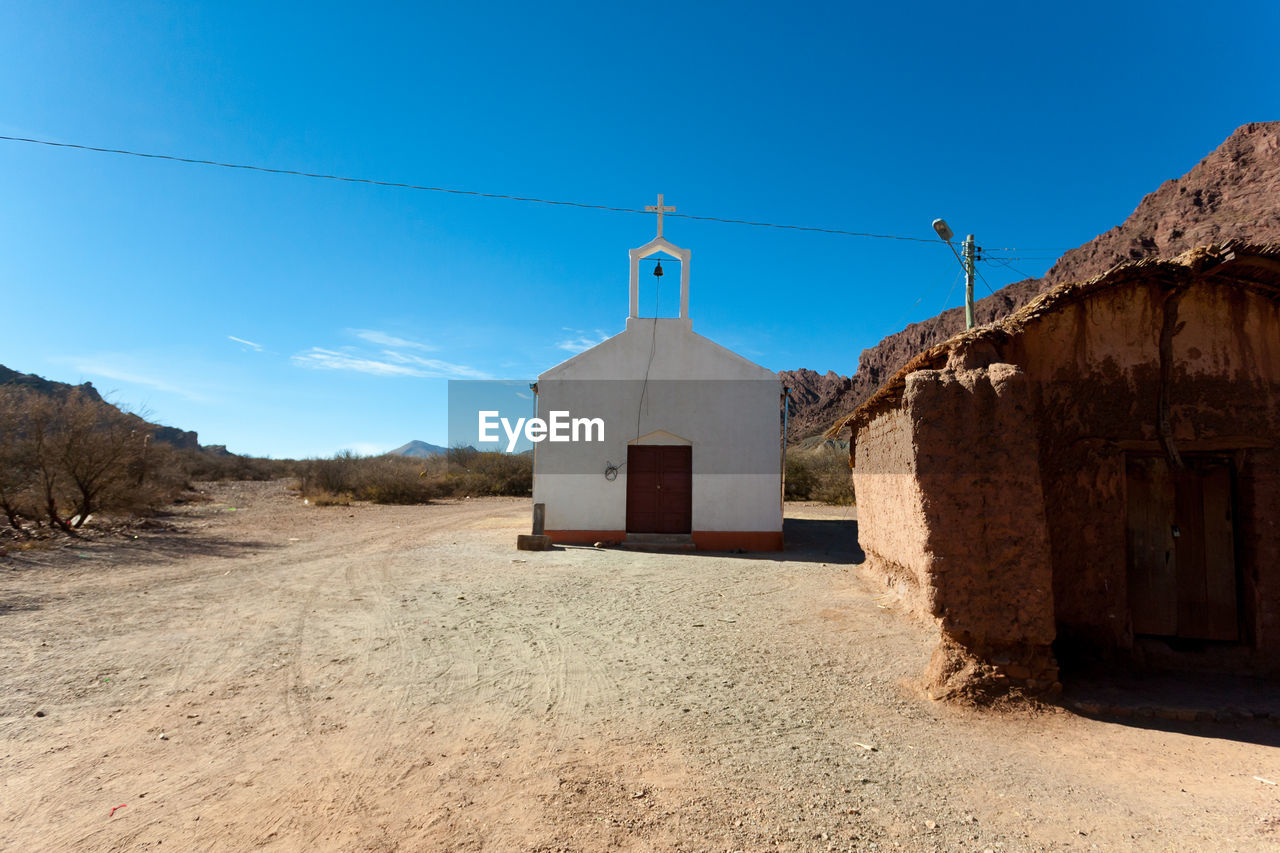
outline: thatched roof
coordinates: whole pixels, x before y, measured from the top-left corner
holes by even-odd
[[[907,376],[917,371],[942,368],[956,349],[981,341],[999,344],[1018,336],[1041,318],[1084,300],[1101,290],[1156,280],[1175,286],[1186,286],[1197,280],[1223,281],[1280,301],[1280,243],[1251,244],[1233,240],[1224,243],[1190,250],[1174,258],[1147,258],[1118,265],[1088,281],[1063,283],[1043,293],[1009,316],[992,324],[967,330],[916,355],[901,368],[879,389],[853,412],[839,420],[826,431],[825,437],[834,438],[848,426],[855,430],[877,413],[898,404],[905,388]]]

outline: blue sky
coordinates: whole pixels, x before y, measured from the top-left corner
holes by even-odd
[[[0,134],[446,187],[640,208],[661,192],[684,213],[930,238],[937,215],[990,249],[1012,247],[1017,271],[1040,275],[1056,254],[1120,223],[1146,192],[1185,172],[1243,122],[1280,119],[1280,75],[1273,60],[1280,4],[1231,3],[1207,20],[1203,3],[945,4],[384,4],[70,3],[0,3]],[[627,310],[627,250],[653,237],[653,217],[279,176],[0,142],[0,364],[67,382],[91,381],[118,402],[242,453],[291,456],[384,451],[414,438],[445,443],[447,378],[529,378],[623,326]],[[770,368],[854,372],[861,349],[958,301],[957,264],[945,246],[668,219],[666,236],[692,251],[691,311],[695,329]],[[992,288],[1025,277],[1010,268],[982,267]],[[667,276],[657,302],[673,314],[677,276]]]

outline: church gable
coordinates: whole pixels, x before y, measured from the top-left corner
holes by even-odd
[[[644,379],[752,380],[777,379],[775,374],[705,337],[694,332],[689,315],[689,266],[691,252],[668,241],[663,235],[662,214],[675,212],[675,208],[663,205],[663,196],[658,195],[658,204],[645,209],[658,215],[657,236],[643,247],[630,250],[629,313],[624,331],[550,369],[539,376],[539,381],[578,379]],[[680,261],[680,317],[642,317],[638,315],[639,261],[661,252]]]
[[[776,378],[775,374],[690,329],[687,322],[671,318],[642,318],[628,323],[626,330],[548,370],[539,376],[539,381],[566,379],[643,379],[647,373],[651,378],[756,380]]]

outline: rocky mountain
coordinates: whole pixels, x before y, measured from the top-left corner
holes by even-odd
[[[1091,278],[1122,262],[1149,257],[1172,257],[1188,249],[1233,238],[1257,242],[1280,241],[1280,122],[1259,122],[1242,125],[1226,141],[1182,177],[1167,181],[1140,201],[1134,212],[1121,224],[1061,256],[1043,278],[1018,281],[975,303],[975,321],[982,325],[1003,318],[1055,284]],[[963,308],[954,308],[926,321],[910,325],[861,353],[857,372],[850,378],[829,372],[824,376],[809,370],[781,371],[783,383],[792,387],[792,427],[788,432],[793,442],[821,431],[862,403],[915,354],[964,330]]]
[[[30,389],[40,394],[51,396],[60,396],[79,391],[95,402],[105,402],[95,387],[87,382],[78,386],[46,379],[37,375],[21,373],[0,364],[0,386],[14,385]],[[138,423],[150,431],[155,441],[166,443],[178,449],[199,450],[198,433],[148,422],[136,415],[130,414]]]
[[[793,444],[808,436],[812,436],[826,429],[843,413],[853,387],[853,379],[828,371],[825,375],[802,368],[798,370],[778,372],[784,386],[790,389],[790,410],[787,430],[788,444]]]
[[[387,453],[386,455],[394,455],[414,457],[429,457],[443,455],[448,452],[448,448],[417,440],[412,440],[406,444]]]

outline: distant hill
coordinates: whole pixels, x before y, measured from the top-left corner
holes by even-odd
[[[95,402],[105,402],[95,387],[87,382],[78,386],[46,379],[33,374],[24,374],[0,365],[0,386],[14,385],[26,388],[46,396],[64,396],[74,391],[79,391]],[[178,449],[191,450],[199,450],[198,434],[194,431],[187,431],[172,427],[151,423],[131,413],[125,413],[150,431],[155,441],[166,443]],[[225,448],[220,449],[225,453]]]
[[[1260,122],[1243,125],[1184,176],[1168,181],[1142,199],[1133,213],[1123,222],[1085,244],[1062,255],[1044,277],[1018,281],[975,303],[975,322],[982,325],[1002,319],[1058,283],[1086,280],[1120,263],[1148,257],[1173,257],[1188,249],[1234,238],[1257,243],[1280,241],[1280,122]],[[784,384],[792,388],[791,427],[788,434],[792,443],[821,432],[862,403],[915,354],[964,330],[963,309],[956,307],[889,336],[861,353],[857,372],[851,377],[802,369],[778,373]]]
[[[408,443],[385,454],[413,457],[429,457],[447,454],[448,448],[435,445],[418,440],[413,440]]]

